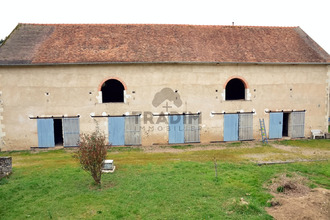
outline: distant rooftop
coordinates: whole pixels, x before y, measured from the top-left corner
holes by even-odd
[[[259,27],[255,26],[177,25],[149,24],[18,24],[14,30],[0,48],[0,65],[30,65],[63,64],[126,63],[306,63],[325,64],[330,62],[329,54],[316,43],[299,27]]]

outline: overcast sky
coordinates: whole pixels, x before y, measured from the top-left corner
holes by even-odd
[[[0,4],[0,40],[8,36],[18,23],[122,23],[182,24],[219,25],[231,25],[233,21],[237,25],[264,26],[299,26],[322,47],[330,54],[330,0],[276,0],[272,1],[268,0],[202,0],[198,1],[192,0],[164,0],[159,1],[155,0],[95,0],[91,1],[83,0],[78,1],[74,0],[59,0],[55,1],[37,0],[2,0]]]

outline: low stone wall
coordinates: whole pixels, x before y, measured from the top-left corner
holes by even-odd
[[[11,172],[12,174],[12,157],[0,157],[0,178],[3,178],[1,177],[6,176],[10,174]]]

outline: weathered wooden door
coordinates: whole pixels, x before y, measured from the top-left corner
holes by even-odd
[[[304,137],[304,132],[305,116],[305,112],[294,112],[290,113],[291,118],[290,122],[291,126],[289,124],[289,128],[291,131],[292,132],[288,131],[291,133],[291,137],[293,138],[297,138]]]
[[[141,137],[140,120],[140,116],[126,116],[125,119],[125,145],[141,145]]]
[[[80,137],[79,118],[64,118],[62,119],[63,135],[63,146],[65,147],[74,146],[78,146],[79,141]]]
[[[283,113],[281,112],[277,112],[275,113],[270,113],[269,120],[269,139],[280,138],[282,138],[283,126]]]
[[[169,118],[169,144],[182,143],[184,143],[185,139],[184,130],[184,119],[183,115],[170,115]]]
[[[200,142],[199,123],[199,115],[185,115],[184,118],[184,142],[187,143],[196,143]]]
[[[237,141],[238,139],[238,114],[224,114],[224,141]]]
[[[252,140],[253,138],[253,114],[249,113],[240,113],[239,116],[239,140]]]
[[[55,147],[54,134],[54,123],[53,119],[37,119],[38,140],[38,147]]]
[[[108,120],[108,130],[109,144],[115,146],[121,145],[125,145],[125,117],[109,117]]]

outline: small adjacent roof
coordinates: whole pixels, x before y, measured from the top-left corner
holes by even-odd
[[[238,26],[178,25],[148,24],[19,24],[0,48],[0,65],[30,65],[63,64],[126,63],[318,63],[325,64],[330,62],[329,54],[316,43],[299,27],[272,27]]]

